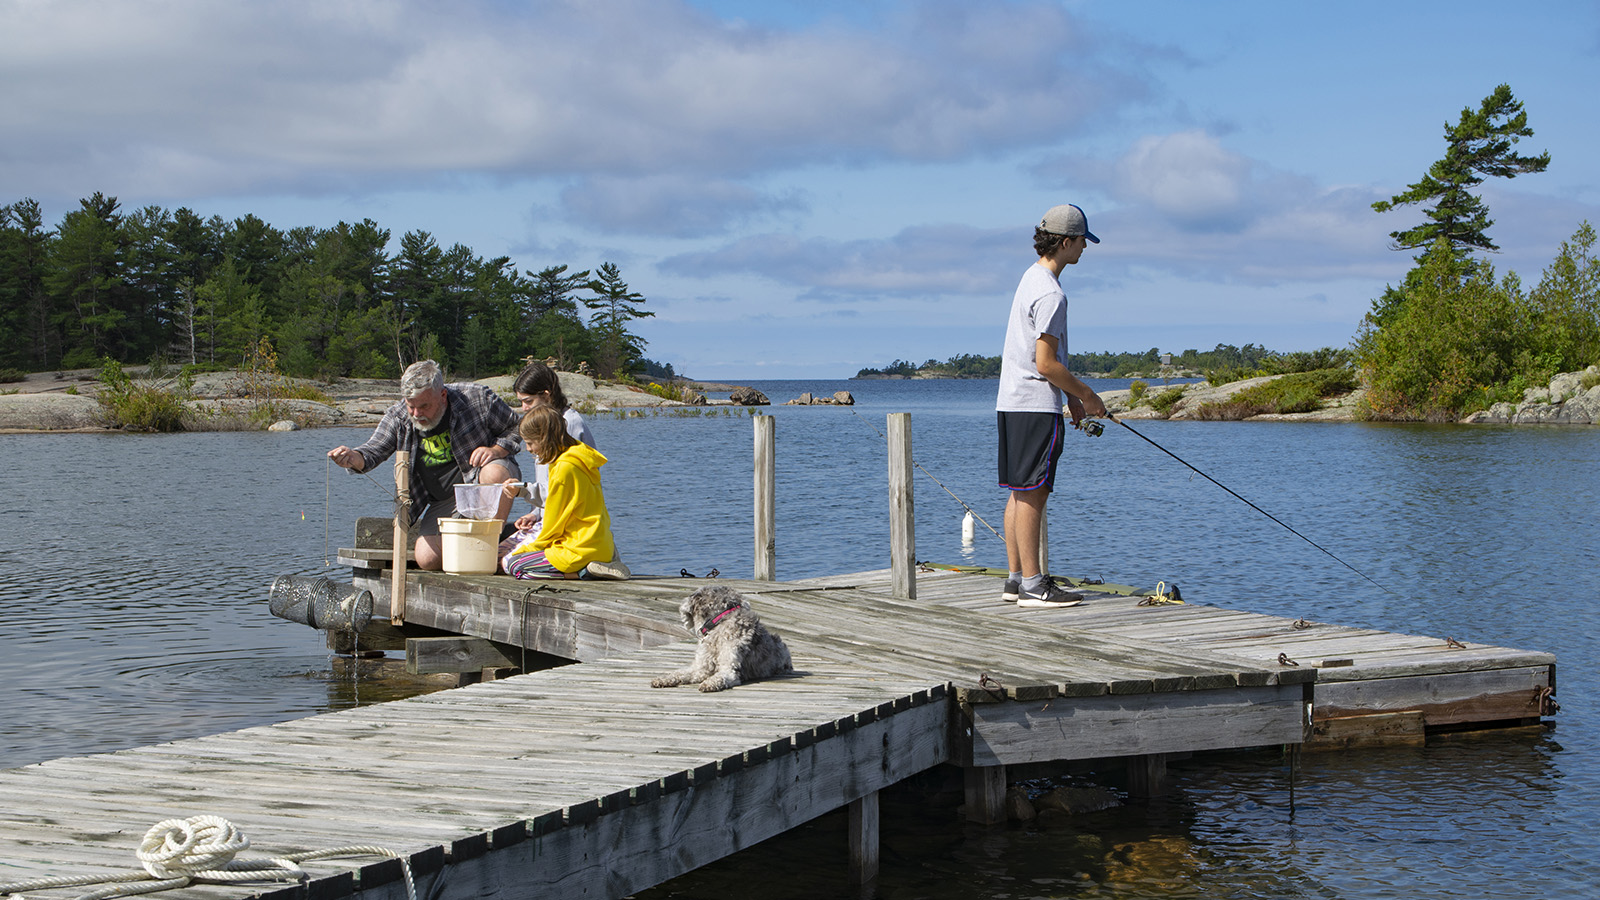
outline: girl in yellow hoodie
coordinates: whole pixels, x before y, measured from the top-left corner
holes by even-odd
[[[520,579],[578,578],[590,562],[610,562],[615,551],[598,469],[608,461],[599,451],[571,437],[561,412],[549,406],[535,407],[524,416],[519,429],[528,451],[549,465],[549,487],[543,510],[542,526],[536,535],[512,548],[503,559],[504,572]]]

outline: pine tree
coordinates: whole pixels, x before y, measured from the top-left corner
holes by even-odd
[[[619,373],[630,373],[643,353],[643,340],[628,330],[628,323],[634,319],[654,316],[653,312],[645,311],[640,308],[646,301],[643,295],[630,289],[622,279],[617,265],[607,262],[600,267],[597,277],[586,285],[596,296],[584,299],[584,303],[594,312],[590,324],[599,342],[596,367],[602,377],[613,377]]]
[[[121,358],[129,348],[123,338],[128,316],[125,304],[126,286],[122,275],[126,256],[118,200],[98,192],[80,202],[80,208],[66,214],[57,229],[57,239],[52,242],[45,285],[52,296],[69,343],[62,365],[75,368],[92,366],[107,355]]]
[[[1508,84],[1500,84],[1476,109],[1464,108],[1456,125],[1445,125],[1446,156],[1432,165],[1422,179],[1391,199],[1371,204],[1376,211],[1386,212],[1398,206],[1432,203],[1424,210],[1430,221],[1406,230],[1391,233],[1394,249],[1428,248],[1441,237],[1459,254],[1475,249],[1494,251],[1499,249],[1485,234],[1493,222],[1483,201],[1470,192],[1488,177],[1514,178],[1518,175],[1545,171],[1551,159],[1548,152],[1530,158],[1514,153],[1513,146],[1522,138],[1532,136],[1522,102],[1515,99]]]

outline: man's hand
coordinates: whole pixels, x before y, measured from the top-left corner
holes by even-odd
[[[1067,407],[1071,422],[1075,427],[1079,425],[1085,416],[1085,412],[1083,402],[1078,398],[1068,394],[1067,401]]]
[[[365,458],[358,452],[346,446],[341,446],[327,452],[327,457],[341,467],[358,472],[364,471]]]
[[[1098,394],[1091,391],[1088,399],[1079,400],[1085,415],[1092,417],[1101,418],[1108,417],[1108,411]]]
[[[481,468],[489,463],[507,457],[509,453],[497,445],[491,445],[475,448],[470,455],[469,461],[473,467]]]

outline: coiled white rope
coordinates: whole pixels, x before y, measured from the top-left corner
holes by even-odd
[[[226,819],[205,814],[186,819],[167,819],[152,826],[146,833],[135,855],[145,871],[109,876],[63,876],[0,884],[0,894],[17,896],[27,891],[106,884],[110,886],[80,896],[77,900],[97,900],[170,890],[198,882],[222,883],[250,881],[304,881],[308,876],[297,862],[337,857],[376,856],[400,859],[409,898],[416,900],[416,892],[408,860],[394,851],[374,846],[360,845],[287,854],[279,857],[239,860],[236,855],[250,846],[248,838]]]

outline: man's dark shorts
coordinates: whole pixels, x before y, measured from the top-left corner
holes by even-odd
[[[1064,446],[1064,416],[1058,413],[1032,412],[1002,412],[997,413],[999,439],[998,468],[1000,486],[1016,491],[1033,490],[1039,488],[1052,489],[1058,462]]]

